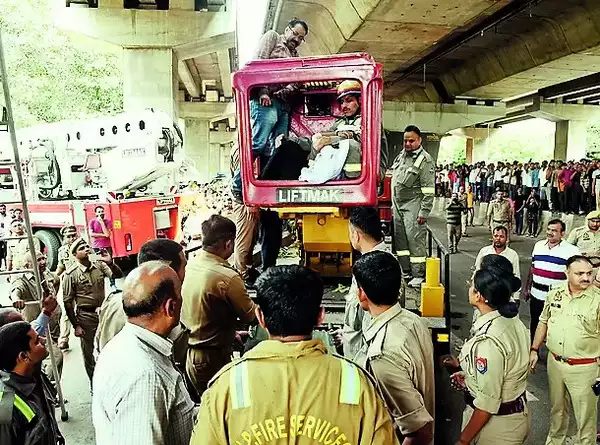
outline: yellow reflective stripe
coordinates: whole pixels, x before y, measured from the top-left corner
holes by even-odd
[[[425,263],[426,261],[426,257],[411,257],[410,260],[411,263]]]
[[[435,194],[435,187],[421,187],[421,192],[424,194]]]
[[[342,368],[341,379],[340,397],[339,399],[340,403],[345,404],[358,405],[360,397],[360,380],[358,370],[354,365],[344,360],[340,360]]]
[[[361,170],[362,164],[360,163],[348,163],[344,165],[344,170],[348,172],[360,172]]]
[[[396,255],[399,256],[410,256],[410,251],[408,250],[398,250],[400,251],[396,251]]]
[[[243,361],[232,367],[230,374],[230,385],[231,401],[233,409],[247,408],[251,406],[251,401],[249,389],[248,369],[247,362]]]
[[[15,395],[14,406],[23,414],[27,421],[27,422],[31,422],[31,420],[35,417],[35,413],[34,412],[25,401],[16,394]]]
[[[437,341],[440,342],[449,342],[449,335],[447,334],[437,334]]]

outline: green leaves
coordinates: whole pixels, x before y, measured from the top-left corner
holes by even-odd
[[[58,29],[52,24],[52,17],[64,7],[64,2],[53,0],[0,0],[1,23],[9,73],[9,82],[16,126],[20,128],[42,123],[104,115],[123,111],[123,93],[120,50],[109,52],[95,49],[91,40],[82,45],[77,38]]]

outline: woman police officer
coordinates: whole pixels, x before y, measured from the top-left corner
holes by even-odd
[[[451,375],[452,385],[465,391],[466,406],[463,416],[463,428],[458,444],[522,444],[528,436],[531,427],[526,398],[526,383],[529,370],[528,362],[530,342],[529,333],[518,317],[518,306],[510,302],[510,295],[519,289],[521,282],[513,273],[512,264],[505,258],[498,255],[490,255],[485,258],[481,269],[475,273],[469,292],[469,303],[480,311],[481,315],[473,325],[471,338],[464,345],[458,359],[450,357],[442,362],[449,368],[455,367],[458,371]]]

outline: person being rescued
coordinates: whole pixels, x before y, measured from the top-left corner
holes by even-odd
[[[351,179],[359,177],[361,173],[361,108],[360,104],[361,90],[360,82],[353,80],[345,80],[338,85],[337,92],[337,99],[343,116],[335,121],[328,132],[314,134],[311,139],[307,137],[299,138],[291,135],[287,137],[289,141],[297,143],[304,151],[308,152],[309,168],[303,168],[299,179],[314,183],[323,183],[333,179]],[[280,136],[276,142],[277,147],[287,138]]]

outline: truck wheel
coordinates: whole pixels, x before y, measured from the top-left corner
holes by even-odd
[[[34,233],[34,234],[40,241],[42,245],[42,251],[45,251],[47,258],[47,264],[48,270],[54,271],[58,264],[58,251],[61,245],[60,241],[58,237],[54,232],[47,230],[40,230]]]

